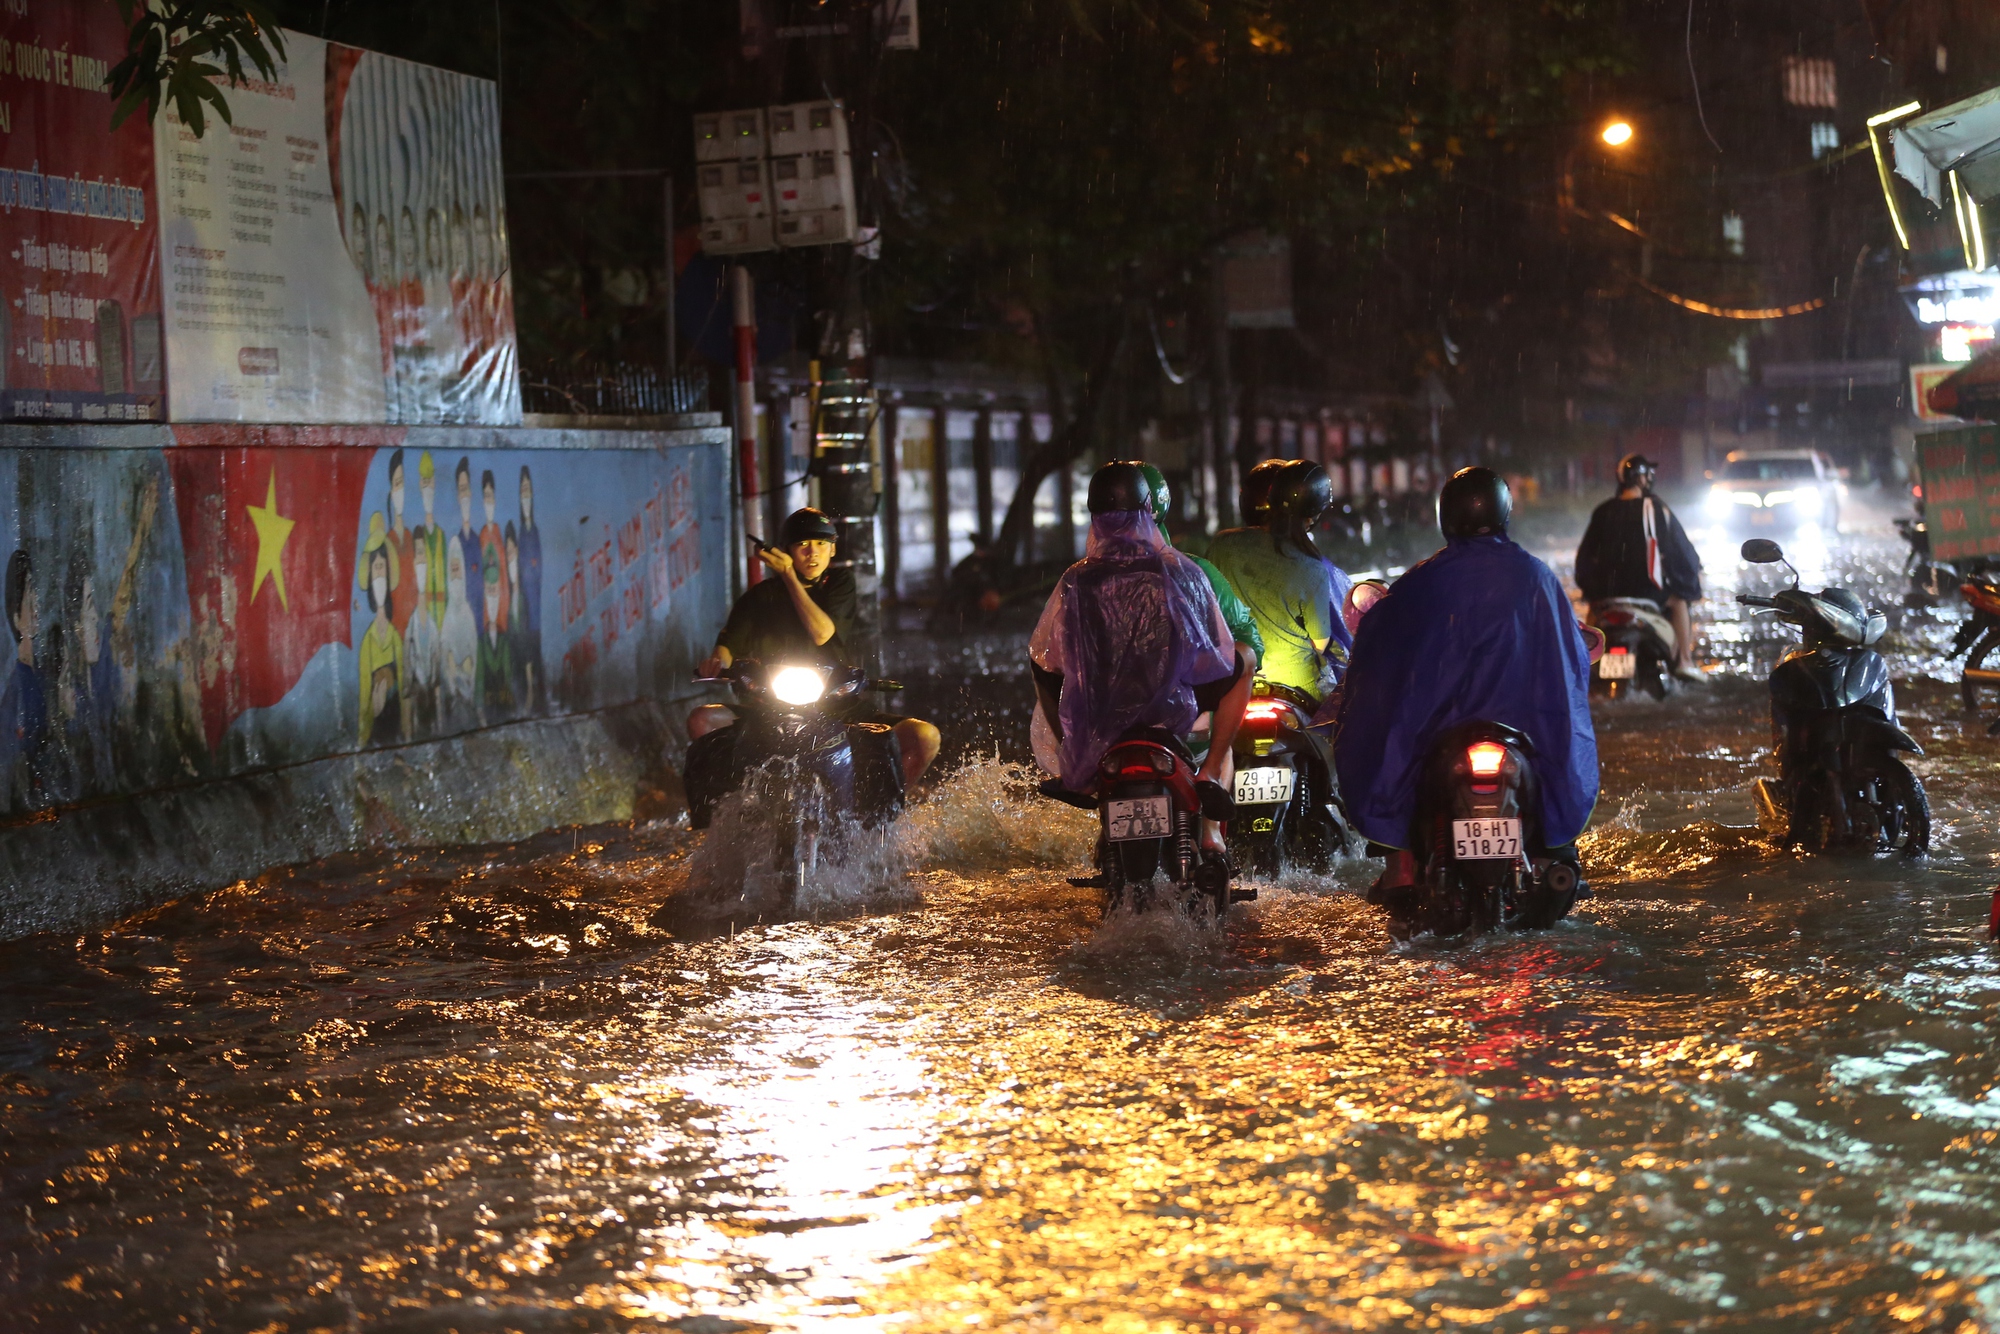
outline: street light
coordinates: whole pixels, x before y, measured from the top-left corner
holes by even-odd
[[[1600,136],[1604,143],[1614,148],[1619,148],[1629,143],[1634,135],[1633,127],[1625,120],[1614,120],[1604,127]]]

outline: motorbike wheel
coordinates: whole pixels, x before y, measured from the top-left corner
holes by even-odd
[[[1649,663],[1645,686],[1647,693],[1657,700],[1663,701],[1675,691],[1676,682],[1668,662],[1661,659],[1654,659]]]
[[[1910,859],[1928,856],[1931,824],[1927,795],[1919,779],[1899,762],[1891,761],[1892,767],[1885,779],[1887,801],[1899,809],[1902,827],[1901,853]]]
[[[788,906],[793,904],[800,889],[811,883],[818,870],[822,849],[827,794],[817,780],[803,779],[784,819],[780,822],[774,860],[782,901]]]
[[[1968,651],[1965,663],[1965,673],[1961,679],[1961,695],[1966,711],[1977,714],[1979,708],[1978,685],[1971,678],[1970,673],[1982,667],[1986,659],[1996,648],[2000,648],[2000,627],[1990,627],[1981,634]]]

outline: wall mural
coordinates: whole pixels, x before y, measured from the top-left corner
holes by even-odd
[[[723,447],[648,450],[468,449],[453,446],[469,432],[345,429],[343,446],[305,443],[315,432],[193,425],[174,429],[180,445],[163,449],[18,449],[0,463],[0,549],[9,552],[3,593],[15,662],[0,689],[0,808],[16,812],[353,751],[437,738],[514,721],[678,695],[727,611]]]

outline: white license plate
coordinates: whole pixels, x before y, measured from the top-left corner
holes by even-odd
[[[1454,860],[1511,860],[1521,856],[1521,821],[1515,817],[1452,821]]]
[[[1108,839],[1115,842],[1157,839],[1174,836],[1174,826],[1171,799],[1165,796],[1129,799],[1113,799],[1106,803]]]
[[[1240,769],[1235,776],[1234,790],[1235,800],[1238,805],[1258,805],[1281,804],[1291,799],[1295,772],[1287,766]]]
[[[1599,675],[1602,680],[1627,680],[1634,679],[1636,674],[1637,655],[1627,652],[1606,652],[1598,662]]]

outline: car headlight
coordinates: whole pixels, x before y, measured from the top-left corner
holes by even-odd
[[[1723,486],[1717,485],[1711,487],[1707,500],[1707,507],[1712,513],[1719,514],[1726,513],[1730,507],[1731,501],[1729,489]]]
[[[771,679],[771,691],[781,701],[790,705],[805,705],[817,702],[825,694],[826,680],[818,670],[801,666],[789,666],[779,670]]]
[[[1773,508],[1779,505],[1793,502],[1799,494],[1789,490],[1767,492],[1763,498],[1765,508]]]
[[[1756,492],[1743,491],[1731,492],[1731,499],[1734,504],[1756,508],[1762,507],[1764,502]]]

